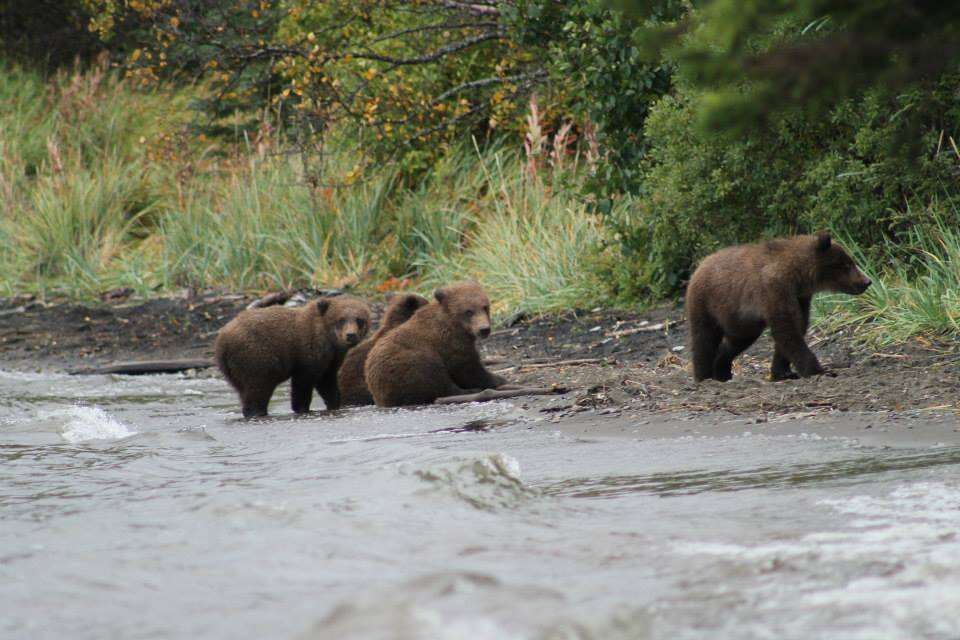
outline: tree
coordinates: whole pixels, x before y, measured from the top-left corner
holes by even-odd
[[[737,130],[767,123],[775,115],[801,106],[807,117],[821,117],[847,98],[858,96],[869,90],[881,90],[891,94],[936,82],[944,73],[960,71],[960,3],[931,0],[876,0],[868,3],[849,0],[800,0],[792,3],[775,0],[705,0],[682,20],[669,25],[643,30],[638,40],[657,56],[666,50],[688,80],[708,90],[702,104],[701,123],[715,130]],[[652,3],[642,0],[632,0],[633,11],[647,11]]]
[[[7,57],[18,61],[52,68],[71,63],[78,57],[87,59],[102,49],[103,45],[87,28],[90,15],[82,0],[0,0],[0,50]]]

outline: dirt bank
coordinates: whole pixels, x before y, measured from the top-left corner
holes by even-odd
[[[807,417],[836,412],[928,412],[952,414],[960,411],[960,352],[956,344],[932,344],[923,340],[880,352],[856,346],[851,336],[841,333],[824,336],[814,331],[810,342],[823,363],[836,375],[773,383],[766,379],[772,343],[765,337],[736,363],[733,382],[694,384],[687,367],[686,330],[680,310],[664,308],[644,313],[617,311],[572,312],[533,319],[514,319],[512,326],[500,327],[483,346],[485,354],[498,362],[490,366],[515,382],[569,387],[570,394],[523,400],[523,404],[557,421],[594,416],[646,416],[656,414],[710,415],[749,419],[756,423],[787,417]],[[70,302],[44,303],[25,298],[0,300],[0,368],[23,370],[72,370],[119,361],[170,358],[208,358],[216,331],[254,299],[249,296],[212,294],[85,305]]]

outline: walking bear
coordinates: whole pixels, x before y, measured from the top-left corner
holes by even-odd
[[[383,337],[373,346],[367,358],[365,376],[368,387],[377,405],[386,407],[432,403],[437,398],[490,388],[495,388],[505,383],[504,379],[490,372],[483,366],[476,342],[490,334],[490,302],[482,287],[477,282],[461,282],[438,289],[434,292],[435,301],[417,311],[412,318]]]
[[[370,309],[364,301],[351,296],[342,295],[334,297],[325,297],[297,308],[274,306],[243,311],[220,330],[215,343],[215,358],[220,371],[239,394],[244,417],[266,416],[269,402],[276,387],[285,380],[291,379],[291,406],[295,413],[309,412],[313,389],[316,388],[328,409],[338,409],[341,403],[337,382],[337,370],[348,349],[358,344],[367,334],[370,322]]]
[[[411,318],[418,309],[428,304],[428,300],[416,294],[397,294],[389,301],[380,327],[375,333],[348,352],[338,372],[338,384],[343,406],[373,405],[374,401],[367,386],[364,375],[364,368],[369,352],[382,337]]]
[[[824,370],[804,339],[808,327],[812,295],[818,292],[829,291],[857,295],[863,293],[871,283],[845,251],[827,233],[772,240],[756,244],[729,247],[706,257],[694,273],[687,288],[686,307],[693,354],[694,378],[698,381],[711,378],[724,382],[732,378],[731,362],[760,336],[766,327],[770,327],[775,346],[770,378],[776,380],[821,374]]]

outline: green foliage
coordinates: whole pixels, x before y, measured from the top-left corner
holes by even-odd
[[[669,65],[657,58],[650,58],[637,44],[637,39],[648,24],[674,20],[684,12],[684,3],[677,0],[660,0],[651,4],[641,16],[629,14],[611,7],[609,2],[598,0],[563,4],[547,0],[535,0],[518,4],[510,19],[519,41],[524,45],[546,49],[553,84],[567,109],[596,125],[598,141],[605,154],[604,162],[598,166],[591,189],[603,197],[637,190],[643,180],[639,165],[648,147],[642,130],[651,104],[670,90],[672,71]]]
[[[898,214],[910,202],[927,202],[957,177],[960,159],[950,143],[952,132],[939,127],[955,119],[960,102],[948,77],[936,86],[889,99],[881,92],[872,92],[860,100],[843,102],[824,119],[811,119],[799,108],[780,116],[764,131],[734,141],[705,132],[695,125],[704,94],[683,84],[673,96],[662,99],[652,110],[645,129],[651,150],[644,164],[644,190],[627,215],[613,221],[622,235],[624,250],[634,273],[634,294],[657,298],[678,293],[698,259],[726,245],[754,241],[760,237],[835,229],[866,247],[880,247],[909,229],[911,221]],[[926,125],[920,144],[930,152],[916,159],[890,152],[890,144],[919,121]]]
[[[90,60],[104,45],[86,28],[91,17],[84,0],[0,0],[0,53],[5,59],[52,69],[72,63],[76,58]]]
[[[704,0],[680,25],[656,26],[641,32],[639,40],[653,56],[666,50],[687,80],[708,91],[698,120],[710,129],[738,133],[775,123],[777,119],[801,105],[807,118],[825,117],[841,102],[881,88],[891,95],[934,81],[946,73],[956,72],[960,56],[960,5],[953,2],[910,3],[899,0],[876,0],[872,2],[850,2],[846,0],[800,0],[792,3],[775,0]],[[651,4],[644,0],[630,2],[641,9]]]

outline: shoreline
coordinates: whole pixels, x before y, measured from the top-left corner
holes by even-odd
[[[735,363],[733,381],[693,383],[685,353],[686,330],[680,309],[664,307],[645,312],[609,310],[573,311],[532,318],[511,318],[480,345],[489,367],[515,383],[532,386],[560,385],[570,390],[562,395],[517,398],[509,401],[538,424],[575,435],[613,437],[737,436],[744,433],[800,436],[813,430],[821,437],[840,437],[883,446],[933,446],[938,443],[960,444],[960,352],[955,345],[908,344],[878,352],[857,346],[848,335],[810,333],[810,344],[826,366],[838,375],[776,382],[766,379],[772,345],[766,336]],[[118,362],[169,359],[210,359],[216,331],[256,297],[246,294],[208,294],[136,301],[126,300],[90,305],[73,302],[42,303],[23,299],[0,299],[0,368],[16,371],[68,371]],[[272,404],[278,415],[287,413],[288,386],[281,386]],[[196,372],[203,377],[220,377],[215,367]],[[372,304],[377,318],[384,305],[376,300]]]

